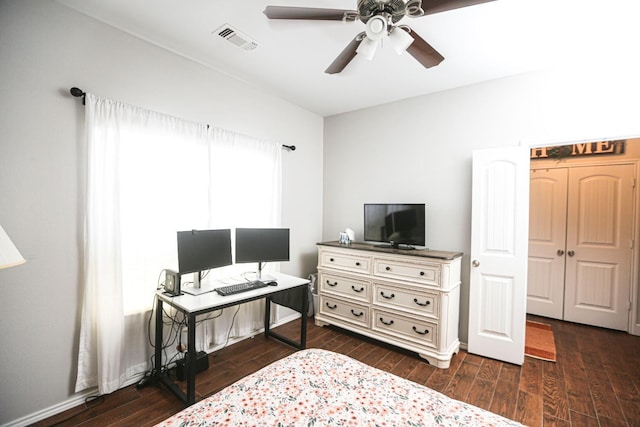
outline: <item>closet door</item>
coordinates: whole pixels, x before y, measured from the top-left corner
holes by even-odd
[[[556,169],[539,169],[530,171],[530,201],[529,234],[528,278],[527,291],[527,313],[558,319],[563,319],[565,268],[565,254],[567,214],[567,187],[568,169],[564,168]]]
[[[568,220],[564,320],[621,330],[627,330],[630,295],[633,219],[633,182],[635,169],[633,165],[611,165],[607,166],[571,168],[569,172]]]

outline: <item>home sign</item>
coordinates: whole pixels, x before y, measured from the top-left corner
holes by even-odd
[[[547,147],[539,147],[531,148],[530,153],[531,160],[540,159],[561,159],[571,157],[575,157],[597,155],[617,155],[624,154],[625,150],[625,144],[626,140],[614,140],[612,141],[602,141],[596,142],[578,143],[570,145]]]

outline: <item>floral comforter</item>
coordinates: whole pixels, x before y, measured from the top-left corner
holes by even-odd
[[[457,401],[426,387],[369,366],[344,355],[317,349],[309,349],[295,353],[268,366],[238,381],[218,393],[198,402],[159,424],[158,426],[202,427],[207,426],[428,426],[522,426],[520,424],[468,404]]]

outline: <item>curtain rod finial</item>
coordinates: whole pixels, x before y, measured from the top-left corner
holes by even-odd
[[[70,90],[70,94],[74,96],[75,97],[81,97],[85,95],[85,92],[80,89],[76,87],[72,87]]]
[[[70,94],[75,97],[82,97],[83,103],[84,106],[85,102],[86,93],[82,90],[76,87],[72,87],[70,90]]]

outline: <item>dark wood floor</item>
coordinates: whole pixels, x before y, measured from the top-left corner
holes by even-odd
[[[640,338],[624,333],[530,316],[531,319],[553,324],[558,357],[557,364],[527,357],[523,366],[512,365],[481,357],[462,351],[454,357],[450,368],[445,370],[432,367],[413,354],[329,327],[319,328],[309,322],[308,346],[340,352],[373,366],[425,385],[456,399],[461,400],[521,422],[529,426],[594,427],[629,426],[640,427]],[[36,424],[40,426],[98,426],[150,426],[183,409],[178,400],[160,384],[139,390],[134,386],[122,389],[98,401],[72,409]],[[246,375],[295,351],[291,347],[260,336],[234,344],[210,356],[210,368],[197,376],[197,399],[208,396]],[[293,322],[280,328],[280,332],[296,338],[297,325]]]

